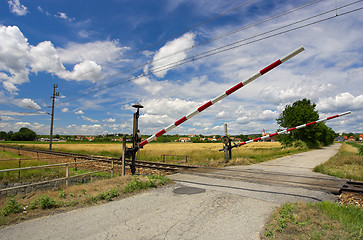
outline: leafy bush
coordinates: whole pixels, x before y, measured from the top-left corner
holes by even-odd
[[[142,182],[138,177],[134,176],[134,180],[133,180],[127,184],[127,185],[123,190],[124,193],[130,193],[137,190],[145,189],[149,187],[154,184],[152,181]]]
[[[292,143],[293,147],[298,148],[306,149],[308,148],[306,143],[305,142],[301,140],[298,140]]]
[[[134,180],[133,180],[127,184],[127,185],[123,190],[124,193],[130,193],[137,190],[145,189],[153,187],[157,187],[159,185],[163,185],[169,181],[169,179],[165,177],[161,176],[153,175],[152,176],[148,176],[148,181],[141,181],[138,177],[134,176]]]
[[[23,210],[23,206],[18,203],[14,198],[14,196],[10,196],[4,208],[3,206],[2,212],[4,216],[8,216],[8,215],[20,212]]]
[[[54,199],[49,197],[50,196],[44,195],[40,197],[39,205],[42,209],[46,209],[50,208],[57,207],[57,204]]]
[[[58,193],[58,197],[61,198],[65,198],[66,196],[66,195],[65,191],[61,188],[62,189],[59,189]]]
[[[40,207],[42,209],[46,209],[55,208],[59,206],[59,204],[52,198],[46,195],[43,195],[38,198],[33,200],[29,205],[30,210],[31,209],[34,209],[38,207]]]

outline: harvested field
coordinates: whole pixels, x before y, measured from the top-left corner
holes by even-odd
[[[169,163],[186,163],[187,158],[187,164],[215,166],[224,165],[224,154],[225,153],[218,151],[223,148],[223,143],[182,143],[177,142],[173,143],[152,143],[145,146],[140,152],[138,159],[146,161],[160,162],[164,160]],[[256,142],[233,149],[232,156],[232,161],[230,161],[230,165],[246,165],[261,162],[304,151],[307,149],[293,148],[282,148],[280,142]],[[62,151],[106,156],[119,157],[121,156],[121,143],[66,143],[58,144],[53,144],[53,149],[57,151]],[[22,144],[23,147],[48,148],[48,144]],[[163,155],[168,155],[164,157]]]

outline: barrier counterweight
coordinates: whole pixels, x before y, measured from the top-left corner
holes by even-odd
[[[193,117],[224,98],[261,76],[278,66],[282,63],[290,59],[298,54],[304,50],[304,47],[300,47],[295,50],[289,53],[283,57],[269,65],[253,75],[243,81],[239,83],[227,90],[223,93],[211,100],[201,106],[194,111],[183,117],[178,120],[172,124],[153,135],[139,144],[140,148],[141,147],[154,140],[158,137],[173,129],[187,120]]]

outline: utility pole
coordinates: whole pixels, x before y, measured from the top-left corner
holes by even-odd
[[[51,119],[50,136],[49,150],[52,150],[52,146],[53,132],[54,113],[55,99],[56,96],[59,96],[59,92],[56,92],[56,88],[58,88],[58,86],[59,85],[55,84],[53,86],[53,94],[51,98],[52,98],[52,108]]]

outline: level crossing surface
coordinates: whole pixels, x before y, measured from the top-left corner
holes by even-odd
[[[339,180],[312,172],[313,167],[326,161],[337,153],[340,143],[328,147],[274,160],[265,163],[248,166],[235,166],[217,170],[211,170],[199,173],[192,171],[176,174],[169,176],[177,183],[161,188],[152,190],[127,198],[105,204],[54,215],[24,222],[0,229],[0,239],[258,239],[265,223],[274,209],[283,203],[299,201],[308,202],[326,200],[334,201],[337,197],[327,189],[312,187],[308,184],[304,184],[302,179],[331,179],[331,186],[340,184]],[[250,180],[254,178],[258,179],[256,173],[265,171],[271,175],[278,173],[284,175],[286,180],[291,174],[291,179],[284,183]],[[300,180],[293,178],[295,174],[300,176]],[[242,174],[246,172],[250,174],[248,178]]]

